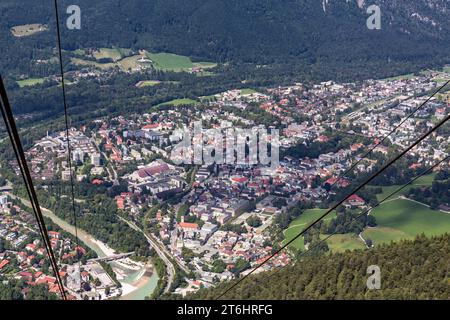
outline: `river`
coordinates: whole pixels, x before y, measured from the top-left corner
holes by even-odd
[[[122,300],[144,300],[146,296],[150,295],[156,287],[159,279],[157,273],[151,265],[147,265],[137,270],[130,269],[118,262],[112,262],[111,265],[116,273],[119,281],[122,285],[124,293],[120,298]],[[114,253],[114,250],[110,248],[105,244],[95,238],[84,230],[78,229],[78,238],[83,242],[91,249],[96,252],[99,257],[105,257]],[[75,227],[57,216],[51,211],[45,208],[42,208],[42,213],[44,216],[49,218],[62,229],[75,236]],[[24,199],[21,199],[25,205],[29,205],[29,202]],[[14,197],[11,193],[10,197]]]

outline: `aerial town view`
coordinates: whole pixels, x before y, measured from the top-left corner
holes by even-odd
[[[6,0],[0,4],[2,113],[0,148],[0,300],[268,300],[447,300],[450,296],[450,128],[447,122],[450,112],[449,2],[442,0],[416,0],[403,4],[384,1],[288,1],[282,6],[273,0],[260,7],[257,1],[198,1],[186,7],[176,0],[131,1],[128,8],[120,1],[100,1],[92,6],[85,0],[70,5],[60,0],[25,11],[20,10],[31,2]],[[213,309],[190,309],[185,305],[177,314],[209,316]],[[335,28],[342,21],[341,29],[348,29],[348,38]],[[306,15],[296,20],[297,4]],[[113,26],[104,13],[108,11],[117,23]],[[331,31],[339,40],[329,40],[325,35]],[[263,312],[256,308],[249,311],[252,316]]]

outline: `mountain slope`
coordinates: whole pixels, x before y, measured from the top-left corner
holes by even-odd
[[[450,42],[450,2],[443,0],[418,0],[414,1],[392,0],[365,1],[361,0],[292,0],[193,0],[189,1],[169,0],[136,0],[132,1],[116,0],[102,0],[96,1],[81,0],[77,3],[81,7],[82,19],[82,29],[78,31],[63,29],[63,46],[67,49],[112,46],[145,48],[156,51],[166,51],[219,61],[236,61],[262,64],[271,63],[291,63],[300,61],[306,65],[322,63],[330,66],[356,64],[360,65],[391,62],[428,64],[449,61],[448,46]],[[30,45],[34,48],[55,45],[53,7],[45,0],[3,0],[1,5],[0,41],[11,47]],[[37,22],[49,24],[50,31],[25,39],[13,38],[8,31],[14,25]],[[368,30],[366,26],[366,7],[373,3],[379,4],[382,12],[382,30]],[[65,17],[64,11],[71,1],[61,1],[61,16]],[[1,52],[11,54],[7,46],[2,46]]]

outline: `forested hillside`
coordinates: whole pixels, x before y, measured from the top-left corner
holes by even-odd
[[[450,298],[449,273],[450,249],[450,234],[430,239],[419,235],[415,240],[380,246],[370,250],[347,251],[343,253],[326,254],[318,257],[305,258],[295,264],[280,271],[264,272],[248,278],[223,297],[223,299],[446,299]],[[380,267],[381,273],[381,290],[368,290],[366,286],[368,276],[366,272],[369,265],[376,265]],[[188,298],[199,299],[213,299],[218,297],[225,289],[230,287],[232,283],[224,283],[216,288],[207,290],[203,289]]]
[[[219,62],[253,63],[269,69],[271,73],[305,74],[318,79],[334,78],[377,77],[396,74],[450,61],[448,47],[450,36],[448,21],[450,13],[450,4],[444,0],[386,1],[359,1],[329,0],[325,6],[318,0],[196,0],[185,1],[173,0],[101,0],[95,1],[81,0],[76,2],[81,7],[82,29],[78,31],[62,28],[63,47],[67,50],[89,47],[106,47],[117,46],[136,49],[143,48],[154,51],[166,51]],[[2,70],[11,69],[18,73],[35,68],[24,61],[48,55],[56,44],[54,12],[52,2],[41,0],[3,0],[0,5],[0,49]],[[10,28],[18,24],[38,23],[47,24],[50,30],[29,37],[17,38],[12,36]],[[366,26],[367,8],[372,3],[380,4],[382,15],[382,30],[368,30]],[[67,17],[64,10],[73,2],[60,0],[61,18]]]

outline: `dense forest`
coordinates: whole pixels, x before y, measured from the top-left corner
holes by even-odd
[[[369,250],[360,250],[306,257],[279,272],[275,270],[251,276],[225,295],[223,299],[349,299],[448,299],[450,294],[448,261],[450,261],[450,235],[446,234],[435,238],[428,238],[419,235],[414,241],[402,241],[398,243],[385,244]],[[215,299],[235,282],[224,283],[213,289],[202,289],[196,293],[187,297],[189,299]],[[381,290],[367,290],[366,282],[368,278],[367,267],[373,265],[380,266],[381,276]]]
[[[115,0],[105,0],[95,1],[81,0],[77,2],[82,11],[82,31],[62,29],[63,46],[65,50],[118,46],[137,50],[142,48],[156,52],[170,52],[186,55],[198,59],[235,64],[235,71],[247,72],[250,80],[255,76],[267,77],[272,76],[276,79],[281,75],[294,79],[338,79],[375,78],[409,72],[424,68],[449,62],[448,42],[449,38],[448,14],[449,4],[442,0],[435,0],[435,8],[425,0],[409,1],[372,1],[379,4],[383,12],[382,30],[374,31],[366,28],[366,7],[358,8],[356,1],[331,1],[325,11],[320,1],[314,0],[226,0],[193,0],[188,2],[176,0],[135,0],[131,1]],[[0,68],[16,76],[24,73],[37,75],[58,70],[55,64],[37,66],[32,60],[49,58],[56,44],[54,8],[45,0],[3,0],[0,7]],[[28,23],[44,23],[50,30],[27,38],[14,38],[10,31],[10,27]],[[67,17],[64,10],[71,2],[61,0],[60,13],[62,18]],[[436,23],[434,25],[413,17],[415,12]],[[241,67],[246,64],[252,65],[251,71]]]

